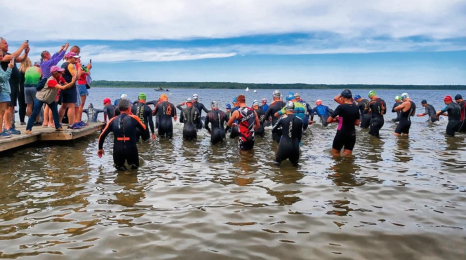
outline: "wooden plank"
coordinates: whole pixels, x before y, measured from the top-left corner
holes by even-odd
[[[21,131],[21,135],[14,135],[10,138],[0,139],[0,152],[19,147],[35,142],[40,141],[67,141],[76,139],[93,134],[94,133],[103,129],[106,124],[99,122],[95,123],[89,123],[89,125],[81,129],[60,131],[57,131],[53,128],[43,127],[39,126],[33,127],[31,135],[26,134],[25,126],[18,126],[17,129]]]

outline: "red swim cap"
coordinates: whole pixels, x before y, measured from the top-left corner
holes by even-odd
[[[110,98],[104,98],[103,101],[104,105],[106,103],[111,103],[111,102]]]
[[[452,102],[452,97],[449,95],[448,95],[444,97],[444,102]]]

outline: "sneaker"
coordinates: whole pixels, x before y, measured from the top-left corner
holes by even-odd
[[[75,124],[77,124],[82,127],[84,127],[88,125],[88,124],[82,121],[79,122]]]
[[[8,132],[10,131],[5,130],[0,134],[0,138],[11,138],[11,133]]]
[[[19,135],[22,133],[20,131],[15,129],[16,128],[12,128],[9,130],[10,134]]]
[[[20,125],[26,125],[26,122],[20,122]]]
[[[68,126],[68,129],[73,129],[73,130],[77,129],[81,129],[82,127],[76,123],[70,126]]]

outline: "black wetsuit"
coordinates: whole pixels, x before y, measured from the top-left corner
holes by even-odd
[[[461,114],[461,110],[460,106],[456,103],[454,102],[449,103],[444,109],[441,110],[441,114],[447,112],[448,114],[448,120],[449,120],[447,125],[446,130],[447,135],[452,136],[454,136],[455,132],[460,130],[461,126],[460,124]]]
[[[400,134],[409,134],[409,132],[411,124],[411,120],[410,118],[415,115],[416,107],[415,103],[412,101],[410,101],[411,105],[410,109],[407,111],[400,110],[399,124],[397,126],[395,130],[395,133]]]
[[[98,146],[99,150],[103,148],[103,144],[106,137],[110,132],[113,132],[114,138],[113,154],[114,166],[118,169],[125,169],[125,160],[131,168],[135,168],[139,167],[139,162],[138,151],[136,141],[137,129],[141,134],[141,138],[145,140],[149,139],[149,132],[145,125],[141,122],[137,116],[124,113],[122,114],[109,120],[109,121],[99,137]]]
[[[461,111],[460,124],[459,128],[459,132],[466,132],[466,101],[464,100],[459,103],[458,103],[460,107]]]
[[[366,115],[370,109],[371,113],[371,118],[370,129],[369,134],[370,134],[376,137],[379,137],[379,132],[382,127],[383,127],[384,123],[384,118],[383,116],[386,112],[386,104],[384,100],[379,98],[375,99],[377,100],[373,100],[368,103],[364,111]]]
[[[228,127],[225,129],[230,132],[230,138],[233,139],[239,136],[239,130],[238,126],[234,126],[230,127],[232,128]],[[228,118],[231,118],[231,116],[233,113],[235,111],[239,109],[239,107],[235,107],[230,111],[230,115],[229,113]],[[237,121],[234,122],[237,123]]]
[[[275,117],[274,114],[279,111],[284,107],[285,107],[286,103],[280,100],[276,101],[274,101],[270,104],[268,109],[265,115],[265,120],[268,120],[271,116],[272,118],[272,125],[275,125],[279,118]],[[280,141],[281,131],[277,131],[274,133],[272,133],[272,139],[278,142]]]
[[[365,114],[364,111],[367,106],[367,104],[370,102],[366,99],[364,99],[359,102],[358,101],[358,106],[360,113],[360,127],[365,129],[370,127],[371,115],[369,114]]]
[[[200,117],[199,111],[193,106],[191,106],[183,109],[180,116],[180,123],[184,123],[183,132],[183,138],[186,140],[193,140],[197,138],[197,131],[195,123]]]
[[[85,113],[86,114],[88,118],[88,122],[97,122],[98,114],[102,112],[104,112],[104,110],[100,109],[95,109],[92,107],[88,107],[87,109],[83,109],[83,113]]]
[[[159,102],[155,107],[155,111],[157,120],[158,130],[158,135],[161,136],[165,136],[168,138],[172,138],[173,134],[173,127],[172,118],[177,116],[177,114],[175,106],[171,103],[167,101],[162,101],[164,102]]]
[[[354,147],[356,140],[355,121],[360,119],[360,112],[357,104],[343,104],[339,105],[331,115],[332,118],[336,118],[338,116],[339,123],[335,137],[333,143],[332,148],[339,151],[344,147],[344,149],[352,151]]]
[[[439,120],[438,119],[436,116],[436,112],[435,108],[431,105],[430,104],[426,104],[425,109],[425,114],[428,115],[431,122],[435,122]]]
[[[222,111],[218,110],[211,110],[206,116],[205,123],[205,127],[211,135],[211,142],[212,144],[216,144],[225,140],[226,136],[224,123],[228,121],[228,117],[226,113]],[[212,128],[211,130],[209,127],[209,123],[211,124]]]
[[[203,127],[201,119],[202,115],[202,111],[205,111],[206,113],[211,112],[201,103],[197,102],[193,102],[193,106],[199,111],[199,117],[196,121],[195,123],[197,127],[197,129],[202,129]]]
[[[153,134],[155,133],[154,129],[154,125],[152,117],[152,110],[147,104],[138,102],[132,106],[131,111],[131,112],[139,118],[144,125],[145,123],[146,128],[150,128],[151,133]],[[141,134],[141,133],[138,132],[138,141]]]
[[[237,117],[239,128],[239,133],[240,135],[238,139],[238,144],[240,149],[244,151],[253,149],[255,139],[254,137],[255,131],[254,133],[255,118],[255,114],[253,109],[249,107],[242,107],[238,109],[238,117]]]
[[[273,127],[272,129],[272,133],[279,131],[281,132],[281,136],[277,153],[275,161],[279,163],[284,160],[289,159],[292,164],[295,165],[299,162],[299,146],[301,141],[303,130],[303,121],[298,117],[293,114],[289,115],[285,114],[285,115],[281,117]]]
[[[260,126],[258,130],[255,131],[255,135],[263,137],[265,136],[265,113],[260,107],[257,109],[255,109],[255,111],[258,117],[260,122]]]
[[[303,122],[303,129],[304,131],[308,128],[309,122],[309,118],[312,122],[313,121],[314,111],[310,105],[306,102],[304,100],[300,99],[298,102],[302,104],[305,108],[305,116]]]
[[[396,115],[396,118],[392,119],[393,122],[398,122],[400,121],[400,117],[401,111],[396,111],[395,108],[403,103],[401,102],[395,102],[392,108],[392,113],[396,113],[397,117]]]
[[[116,106],[109,104],[105,106],[103,110],[105,116],[106,115],[108,118],[108,120],[113,119],[111,118],[115,117],[115,107]]]

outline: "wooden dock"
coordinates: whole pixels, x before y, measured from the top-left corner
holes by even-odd
[[[89,123],[89,125],[81,129],[73,130],[66,130],[66,126],[64,131],[57,131],[53,128],[44,127],[40,126],[34,126],[31,134],[26,134],[25,126],[21,126],[17,125],[16,129],[21,131],[21,135],[12,135],[11,138],[0,139],[0,152],[23,146],[32,143],[40,141],[65,141],[74,140],[84,136],[87,136],[103,129],[105,124],[101,122],[95,123]]]

